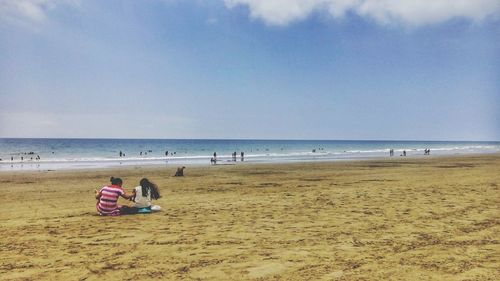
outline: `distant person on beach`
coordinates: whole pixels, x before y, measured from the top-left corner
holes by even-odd
[[[155,209],[160,209],[160,206],[153,206],[151,203],[152,200],[156,200],[161,198],[159,191],[158,186],[146,178],[140,180],[140,185],[134,188],[132,192],[132,196],[134,203],[133,207],[131,208],[130,213],[147,213],[151,212],[152,208]]]
[[[165,153],[166,158],[168,155],[168,149]]]
[[[120,158],[121,157],[123,156],[123,152],[121,150],[119,153]]]
[[[180,176],[184,176],[183,172],[186,167],[182,166],[184,167],[178,167],[176,172],[174,176],[178,177]]]
[[[241,152],[241,161],[244,161],[244,152]]]
[[[406,156],[406,152],[407,151],[403,150],[403,156]]]
[[[124,198],[129,200],[133,198],[133,195],[129,195],[124,191],[122,187],[123,181],[119,178],[110,177],[111,185],[103,186],[98,192],[96,189],[96,196],[95,196],[98,201],[96,207],[99,214],[103,216],[115,216],[127,213],[126,210],[130,207],[126,206],[121,206],[117,204],[117,202],[120,196]]]

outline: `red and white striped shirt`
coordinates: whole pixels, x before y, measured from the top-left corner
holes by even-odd
[[[110,186],[105,186],[100,189],[99,193],[100,197],[99,202],[96,207],[100,215],[108,215],[113,216],[120,215],[120,211],[117,202],[119,197],[125,193],[122,187],[115,185],[108,185]]]

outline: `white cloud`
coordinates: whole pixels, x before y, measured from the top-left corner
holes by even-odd
[[[306,17],[314,10],[319,8],[324,5],[326,1],[322,0],[255,0],[225,0],[226,6],[230,8],[241,5],[245,5],[249,7],[251,16],[253,18],[261,18],[267,23],[274,25],[285,25],[292,21],[304,19]]]
[[[255,19],[260,19],[270,25],[286,25],[292,22],[303,20],[315,12],[326,13],[335,18],[343,18],[347,13],[351,13],[374,20],[380,24],[403,24],[411,26],[419,26],[440,23],[455,18],[463,18],[475,22],[479,22],[491,17],[497,19],[500,15],[500,0],[494,0],[225,0],[226,7],[233,8],[239,6],[247,6],[250,11],[250,16]]]
[[[80,0],[0,0],[0,20],[5,22],[16,23],[23,23],[27,21],[33,23],[39,23],[44,22],[47,18],[47,13],[58,5],[62,4],[71,5],[78,5]]]

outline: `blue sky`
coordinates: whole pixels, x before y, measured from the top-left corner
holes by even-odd
[[[463,140],[500,140],[500,2],[487,0],[457,2],[449,0],[429,1],[355,0],[271,0],[181,1],[169,0],[120,1],[34,0],[0,0],[0,137],[175,138],[332,139]]]

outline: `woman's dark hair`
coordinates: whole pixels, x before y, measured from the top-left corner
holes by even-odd
[[[157,200],[155,199],[159,199],[161,197],[159,193],[159,191],[157,185],[151,182],[146,178],[142,178],[144,179],[141,179],[140,183],[142,194],[143,197],[147,197],[147,196],[151,190],[151,198]]]
[[[118,185],[122,184],[122,180],[121,178],[117,178],[111,177],[110,180],[112,185]]]

